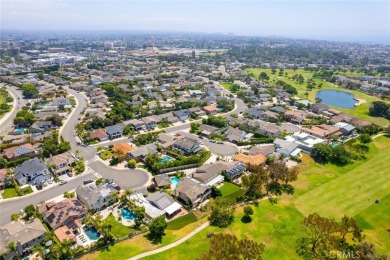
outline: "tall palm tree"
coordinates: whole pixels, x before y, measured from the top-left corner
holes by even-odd
[[[52,251],[55,255],[56,259],[68,260],[69,259],[72,257],[71,245],[72,245],[74,241],[70,240],[66,240],[58,244],[54,244],[52,248]]]
[[[43,251],[46,249],[40,244],[35,244],[31,249],[32,252],[37,253],[38,253],[41,258],[43,258]]]

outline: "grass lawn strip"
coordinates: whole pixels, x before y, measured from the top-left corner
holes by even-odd
[[[386,173],[390,167],[390,147],[378,151],[377,155],[367,161],[363,164],[339,177],[304,194],[296,200],[296,208],[305,215],[312,213],[314,208],[321,216],[340,218],[344,215],[353,216],[364,210],[374,204],[376,198],[383,198],[390,193],[390,175]],[[385,141],[386,137],[380,137],[375,141]]]
[[[187,225],[197,221],[197,217],[194,215],[195,214],[191,212],[183,216],[173,220],[169,222],[168,223],[167,229],[170,230],[178,230],[182,228]]]
[[[226,196],[236,192],[240,190],[240,187],[231,183],[227,182],[226,182],[219,188],[222,194],[222,196]]]

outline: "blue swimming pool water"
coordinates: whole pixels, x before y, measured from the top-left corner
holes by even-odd
[[[25,129],[23,128],[17,128],[17,130],[16,128],[14,132],[19,133],[24,133]]]
[[[165,156],[163,157],[162,157],[159,163],[162,164],[164,164],[174,159],[169,156]]]
[[[172,185],[175,187],[180,180],[179,178],[175,176],[176,177],[170,177]]]
[[[339,143],[337,142],[334,143],[330,146],[335,147],[339,145]]]
[[[99,239],[101,235],[100,234],[95,227],[91,227],[84,229],[85,232],[88,237],[92,240],[97,240]]]
[[[354,95],[350,93],[344,91],[334,90],[321,90],[317,92],[316,97],[320,99],[324,103],[328,105],[344,108],[354,108],[357,102],[354,98]]]
[[[343,141],[346,141],[350,138],[346,137],[341,137],[340,139]]]
[[[121,211],[122,218],[126,220],[134,220],[135,218],[135,216],[133,212],[127,208],[123,207],[119,207],[119,208]]]

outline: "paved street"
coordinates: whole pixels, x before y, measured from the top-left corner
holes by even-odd
[[[35,205],[40,203],[41,201],[45,201],[49,199],[53,198],[62,194],[66,191],[74,190],[79,186],[83,184],[83,181],[88,179],[95,178],[95,175],[91,174],[86,174],[82,176],[74,178],[66,184],[61,186],[57,185],[42,191],[28,195],[24,197],[19,197],[7,200],[0,200],[0,225],[3,225],[11,221],[10,216],[14,213],[18,213],[22,209],[27,206],[31,204]]]
[[[17,90],[16,87],[7,85],[1,85],[0,87],[2,86],[6,86],[7,90],[9,91],[14,98],[14,106],[13,106],[11,111],[5,115],[4,116],[0,121],[0,135],[2,135],[6,133],[13,125],[13,119],[18,111],[24,106],[28,103],[28,100],[24,99],[23,98],[21,91]]]

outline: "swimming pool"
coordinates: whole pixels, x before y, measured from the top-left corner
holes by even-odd
[[[18,128],[13,131],[16,133],[24,133],[25,129],[23,128]]]
[[[333,142],[331,146],[334,147],[338,146],[339,144],[339,142],[334,142],[334,144]]]
[[[89,238],[89,239],[93,240],[97,240],[99,239],[101,235],[100,234],[95,227],[91,226],[93,227],[89,227],[85,229],[84,230],[84,231]]]
[[[162,157],[159,163],[162,164],[164,164],[172,160],[173,160],[173,158],[169,156],[165,155],[167,156]]]
[[[127,208],[123,207],[118,207],[118,209],[120,209],[122,217],[124,218],[122,219],[129,220],[134,220],[135,218],[135,216],[133,212]]]
[[[170,177],[171,182],[174,187],[176,187],[177,183],[181,180],[177,177],[175,175],[174,177]]]
[[[340,139],[345,142],[346,141],[350,138],[346,137],[341,137]]]

